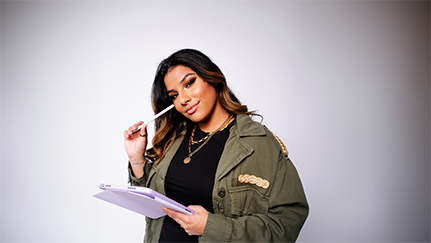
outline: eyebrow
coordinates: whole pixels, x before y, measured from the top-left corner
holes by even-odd
[[[180,81],[180,85],[185,81],[188,76],[193,75],[196,73],[187,73],[187,75],[186,73]],[[167,93],[173,92],[175,90],[168,90]]]

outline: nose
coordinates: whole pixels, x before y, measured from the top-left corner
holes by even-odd
[[[190,98],[188,94],[185,92],[181,92],[179,95],[180,104],[182,105],[186,105],[190,102]]]

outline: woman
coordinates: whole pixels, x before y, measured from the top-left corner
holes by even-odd
[[[156,219],[147,219],[145,242],[236,242],[294,242],[308,214],[308,204],[298,175],[281,141],[265,127],[249,118],[254,113],[248,111],[228,88],[223,73],[208,57],[196,50],[186,49],[177,52],[161,62],[158,68],[152,89],[152,106],[156,114],[174,102],[175,108],[155,120],[155,135],[153,139],[153,147],[147,150],[147,136],[146,125],[139,132],[135,132],[143,122],[136,123],[124,132],[125,147],[129,160],[129,181],[136,186],[146,186],[168,196],[195,211],[194,215],[187,215],[163,207],[164,212],[169,216]]]

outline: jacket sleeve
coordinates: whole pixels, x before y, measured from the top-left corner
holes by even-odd
[[[142,177],[138,178],[135,177],[132,170],[130,163],[129,161],[128,166],[128,182],[133,186],[141,186],[145,187],[148,178],[149,172],[151,168],[149,167],[148,163],[145,164],[143,168],[144,173]]]
[[[280,161],[273,184],[272,190],[269,196],[269,206],[267,214],[250,214],[235,218],[232,218],[221,215],[213,214],[209,214],[206,227],[204,232],[200,239],[203,242],[209,241],[220,242],[294,242],[297,238],[302,227],[308,215],[309,208],[298,173],[289,158],[285,157]]]

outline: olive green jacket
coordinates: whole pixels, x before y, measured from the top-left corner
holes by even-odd
[[[217,169],[215,179],[213,191],[213,202],[214,214],[209,214],[206,226],[203,235],[198,239],[202,242],[294,242],[297,238],[300,231],[308,215],[309,208],[298,173],[288,157],[283,144],[267,128],[256,122],[252,121],[248,115],[238,115],[232,127]],[[129,180],[133,185],[147,186],[165,195],[164,181],[170,162],[182,142],[183,136],[174,142],[162,160],[152,168],[146,165],[144,169],[144,176],[140,178],[134,178],[129,168]],[[144,242],[158,242],[164,218],[156,219],[146,218],[147,225],[144,238]]]

